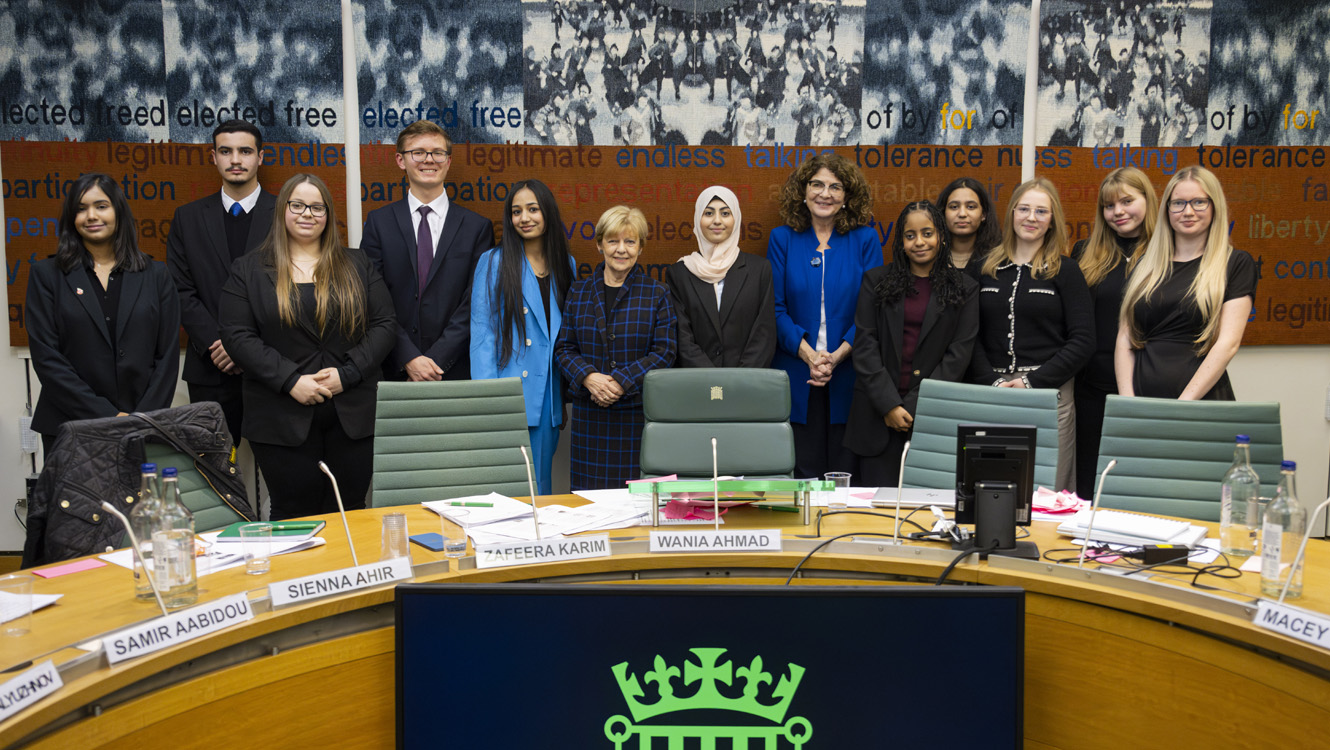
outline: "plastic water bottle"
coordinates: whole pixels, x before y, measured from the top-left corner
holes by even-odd
[[[1257,533],[1261,521],[1258,517],[1260,486],[1259,477],[1252,467],[1250,457],[1250,438],[1246,435],[1236,435],[1233,461],[1222,482],[1221,499],[1220,538],[1222,552],[1229,557],[1245,558],[1255,554],[1258,540]]]
[[[153,533],[158,529],[158,515],[160,511],[160,496],[158,484],[157,467],[155,463],[143,463],[141,467],[141,484],[138,496],[128,516],[130,525],[139,544],[134,550],[133,561],[133,573],[135,596],[141,600],[153,600],[155,597],[150,583],[143,571],[145,564],[151,567],[153,554]]]
[[[155,571],[159,571],[158,583],[165,605],[170,608],[187,606],[197,602],[198,594],[195,560],[194,520],[192,515],[180,500],[177,471],[173,466],[162,470],[162,492],[159,517],[161,524],[154,534]]]
[[[1286,582],[1291,578],[1287,594],[1288,599],[1300,597],[1302,590],[1302,564],[1292,566],[1306,528],[1306,512],[1298,500],[1295,488],[1295,462],[1284,460],[1281,465],[1281,478],[1274,497],[1265,512],[1262,533],[1261,566],[1261,592],[1264,597],[1279,598]]]

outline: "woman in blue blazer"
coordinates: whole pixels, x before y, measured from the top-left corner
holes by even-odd
[[[33,364],[42,385],[31,428],[42,435],[48,454],[60,426],[66,421],[108,417],[169,407],[174,395],[179,365],[179,301],[166,267],[138,249],[134,221],[128,203],[112,177],[92,172],[77,179],[66,194],[59,225],[60,233],[56,255],[33,264],[28,281],[25,318]]]
[[[859,291],[864,271],[882,265],[882,247],[876,231],[867,225],[871,219],[871,196],[862,173],[848,159],[826,152],[802,163],[782,187],[780,213],[786,224],[771,231],[767,256],[774,277],[778,345],[772,366],[785,370],[789,376],[792,400],[791,419],[795,440],[797,477],[821,477],[826,471],[856,471],[858,457],[842,445],[856,374],[849,360],[855,333],[854,319]]]
[[[473,282],[470,347],[471,378],[478,379],[521,377],[538,493],[552,494],[551,468],[563,415],[561,381],[553,359],[553,347],[562,323],[561,309],[575,275],[557,203],[550,189],[538,179],[515,183],[505,204],[502,244],[480,256]]]

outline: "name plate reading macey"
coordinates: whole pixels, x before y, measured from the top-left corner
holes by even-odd
[[[662,552],[693,552],[780,551],[782,542],[780,531],[775,529],[761,530],[745,529],[741,530],[709,529],[689,531],[650,531],[649,551],[653,553]]]
[[[532,541],[520,541],[496,544],[476,546],[476,566],[480,569],[611,556],[608,533],[590,536]]]
[[[1330,619],[1324,615],[1311,612],[1262,598],[1259,603],[1255,621],[1256,625],[1278,633],[1310,643],[1324,649],[1330,650]]]
[[[157,651],[217,631],[234,624],[252,619],[254,614],[246,595],[242,592],[153,619],[145,623],[116,633],[104,639],[105,652],[111,664]]]
[[[399,557],[360,566],[330,571],[271,584],[268,591],[274,607],[380,585],[392,581],[410,579],[413,575],[409,557]]]
[[[0,721],[6,720],[37,701],[61,688],[63,683],[59,674],[52,661],[47,660],[9,680],[0,685]]]

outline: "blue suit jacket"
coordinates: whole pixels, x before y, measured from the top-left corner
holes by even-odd
[[[807,340],[810,346],[816,346],[825,273],[825,300],[827,323],[827,351],[835,351],[844,341],[853,344],[856,331],[853,323],[863,272],[883,264],[881,244],[875,229],[862,227],[845,234],[833,233],[825,257],[817,252],[818,242],[813,229],[798,233],[785,225],[771,230],[767,255],[773,274],[778,341],[772,366],[786,371],[789,376],[792,400],[791,421],[805,424],[809,394],[809,368],[798,356],[800,341]],[[848,358],[836,368],[828,385],[832,424],[846,423],[856,373]],[[814,258],[822,260],[819,266],[813,265]]]
[[[561,300],[557,299],[557,289],[551,288],[550,320],[547,326],[543,308],[543,300],[537,278],[524,256],[522,286],[523,308],[526,333],[525,341],[514,340],[508,363],[500,369],[498,362],[498,300],[493,297],[494,286],[498,276],[502,247],[496,247],[482,255],[477,265],[471,295],[470,371],[472,379],[521,378],[528,425],[538,426],[546,395],[551,394],[554,425],[561,425],[563,416],[561,379],[554,365],[553,346],[562,325]]]
[[[407,201],[403,199],[373,211],[367,216],[361,247],[383,277],[395,308],[398,325],[396,344],[384,365],[385,379],[402,379],[405,364],[423,353],[446,371],[445,379],[466,378],[469,374],[468,356],[470,329],[471,286],[477,259],[495,244],[492,221],[454,203],[450,203],[423,294],[419,293],[416,257],[416,237]]]

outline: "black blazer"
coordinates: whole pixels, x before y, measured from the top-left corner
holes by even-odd
[[[371,212],[366,220],[361,247],[383,277],[395,309],[398,326],[396,342],[383,368],[387,379],[402,379],[406,363],[423,354],[434,360],[446,372],[445,379],[469,378],[470,297],[472,280],[479,257],[495,245],[492,221],[454,203],[450,203],[426,284],[424,299],[420,298],[416,265],[416,237],[407,200],[403,199]]]
[[[181,322],[188,336],[182,376],[184,381],[201,385],[220,385],[223,375],[213,363],[208,348],[220,338],[218,315],[222,286],[229,277],[232,260],[227,241],[220,191],[176,208],[167,239],[167,261],[179,295]],[[254,207],[245,249],[247,253],[260,245],[270,230],[276,199],[271,193],[261,192]]]
[[[81,266],[65,274],[52,258],[37,262],[30,269],[26,299],[26,320],[31,358],[42,387],[34,415],[32,430],[53,437],[65,421],[116,416],[120,412],[148,411],[170,407],[174,394],[179,366],[179,301],[172,279],[164,264],[153,260],[140,272],[117,271],[123,275],[113,340],[94,289],[88,289],[87,271]],[[121,392],[135,394],[133,401],[119,402]]]
[[[339,367],[344,392],[331,398],[343,429],[351,439],[373,435],[376,397],[381,363],[391,350],[397,332],[391,300],[381,277],[359,250],[347,249],[366,286],[366,328],[359,340],[348,340],[334,320],[329,322],[328,329],[320,335],[311,309],[292,327],[282,322],[277,307],[275,269],[258,253],[250,253],[237,260],[223,289],[219,318],[223,344],[235,362],[243,368],[243,435],[257,441],[290,447],[304,443],[310,432],[313,409],[295,401],[288,393],[300,376],[329,367]]]
[[[770,266],[766,259],[741,252],[726,274],[719,309],[716,303],[714,286],[697,279],[680,260],[666,269],[666,276],[678,321],[678,365],[685,367],[769,367],[776,348],[776,329],[774,293]]]
[[[857,331],[852,350],[853,363],[858,376],[846,428],[845,445],[861,455],[876,455],[886,449],[891,434],[883,419],[895,406],[902,406],[914,417],[921,382],[928,378],[955,382],[963,379],[969,365],[978,330],[978,286],[969,276],[961,276],[966,298],[961,306],[943,306],[935,293],[929,300],[912,360],[913,368],[906,390],[899,389],[903,339],[904,307],[901,301],[888,306],[880,305],[874,288],[888,271],[883,265],[866,272],[860,289],[855,318]]]

